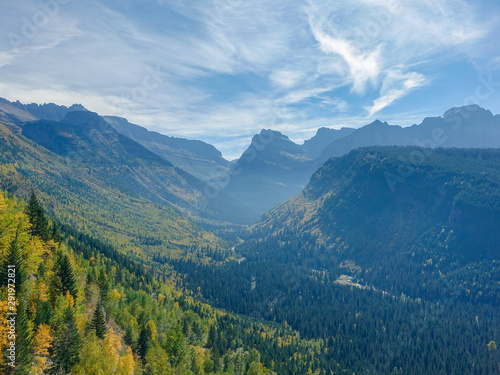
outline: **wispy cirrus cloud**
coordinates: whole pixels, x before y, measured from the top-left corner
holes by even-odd
[[[167,134],[214,141],[229,158],[242,151],[244,140],[263,128],[275,128],[298,140],[310,135],[320,126],[362,126],[376,116],[408,122],[414,118],[414,113],[436,115],[429,110],[445,110],[467,96],[467,90],[473,91],[476,75],[498,73],[500,50],[496,43],[500,22],[500,3],[483,0],[422,0],[417,2],[384,0],[355,0],[347,2],[334,2],[327,0],[272,1],[212,0],[182,2],[175,0],[69,1],[30,39],[16,50],[9,42],[8,34],[22,34],[23,18],[31,19],[41,8],[37,0],[4,3],[0,19],[0,95],[13,100],[59,103],[69,105],[77,101],[102,114],[125,116],[134,122]],[[485,106],[498,104],[500,93],[494,93]],[[443,103],[438,105],[425,90],[432,90]],[[152,81],[149,73],[156,72]]]
[[[326,53],[339,56],[345,64],[345,66],[339,66],[337,61],[332,62],[335,67],[337,67],[338,73],[347,75],[351,83],[353,91],[358,94],[364,94],[369,84],[375,85],[380,73],[380,45],[371,51],[361,51],[356,48],[353,42],[335,34],[341,34],[330,25],[322,17],[318,19],[316,15],[310,14],[310,26],[315,38],[318,42],[321,50]],[[324,30],[325,26],[329,28],[331,32],[330,34]]]
[[[424,85],[430,81],[423,75],[415,72],[407,73],[402,73],[396,70],[392,70],[388,72],[380,91],[380,97],[374,100],[372,105],[364,108],[368,111],[368,116],[371,117],[378,112],[388,106],[395,101],[407,95],[412,91]]]

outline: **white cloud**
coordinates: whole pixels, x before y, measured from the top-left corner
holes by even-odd
[[[388,73],[381,90],[381,96],[373,101],[372,106],[365,108],[368,113],[368,117],[372,117],[376,113],[385,108],[397,100],[405,96],[410,92],[428,83],[428,79],[421,74],[413,72],[404,74],[398,71],[392,71]]]
[[[330,54],[339,55],[347,65],[349,73],[349,77],[352,82],[352,89],[355,93],[364,94],[368,84],[375,84],[380,73],[380,46],[378,46],[371,51],[363,52],[359,51],[352,42],[339,36],[337,37],[327,34],[324,30],[325,25],[323,20],[317,20],[314,15],[310,15],[310,27],[323,52]]]
[[[275,84],[278,88],[289,89],[295,86],[299,82],[300,82],[303,77],[303,73],[295,71],[283,70],[279,70],[273,72],[270,76],[271,81]]]

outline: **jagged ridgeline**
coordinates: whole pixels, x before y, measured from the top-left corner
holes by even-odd
[[[196,301],[158,280],[150,271],[108,245],[65,225],[59,225],[45,216],[44,210],[36,196],[32,195],[28,204],[0,192],[0,255],[1,263],[0,306],[1,318],[0,345],[2,374],[91,374],[98,370],[104,374],[245,374],[250,375],[311,373],[320,367],[321,355],[327,349],[322,341],[304,341],[287,326],[264,324],[225,313]],[[15,308],[17,329],[15,368],[9,366],[9,315],[7,278],[9,266],[13,266],[16,272],[15,297],[18,302]]]

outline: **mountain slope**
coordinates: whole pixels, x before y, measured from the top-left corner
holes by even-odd
[[[252,208],[251,219],[256,221],[260,215],[268,209],[281,202],[284,196],[293,196],[302,190],[310,172],[308,163],[313,159],[308,151],[301,146],[294,143],[281,133],[270,130],[262,130],[260,134],[253,137],[251,144],[242,156],[231,168],[229,184],[222,191],[234,199]]]
[[[213,146],[201,141],[171,137],[155,132],[150,131],[140,126],[129,123],[126,119],[112,116],[105,116],[104,119],[114,128],[119,132],[127,137],[136,141],[154,153],[159,156],[196,177],[202,180],[206,180],[227,172],[229,163],[223,158],[221,153]]]
[[[222,244],[214,235],[203,230],[173,207],[177,205],[196,205],[193,201],[199,192],[186,182],[193,177],[175,169],[167,162],[130,140],[124,139],[104,122],[97,121],[86,125],[77,126],[78,111],[67,119],[74,120],[74,124],[42,121],[28,125],[23,131],[55,150],[58,154],[20,135],[21,129],[13,130],[0,122],[0,188],[26,197],[32,189],[39,191],[50,212],[64,222],[77,225],[79,229],[106,238],[122,250],[142,256],[159,252],[168,253],[177,256],[188,249],[209,245],[213,248]],[[50,131],[59,142],[53,143],[46,135],[45,130]],[[118,144],[124,149],[117,156],[114,148]],[[94,116],[91,112],[82,116]]]
[[[26,122],[31,121],[35,121],[37,118],[30,113],[11,104],[12,103],[0,97],[0,119],[4,124],[9,125],[17,125]]]
[[[154,153],[199,179],[204,180],[226,173],[229,164],[215,147],[201,141],[170,137],[155,132],[151,132],[144,128],[130,123],[124,118],[113,116],[102,116],[118,132],[142,145]],[[69,112],[88,111],[81,104],[75,104],[69,107],[50,103],[41,105],[36,103],[24,104],[18,101],[12,102],[0,97],[0,118],[19,125],[26,122],[38,120],[62,121]]]
[[[233,167],[230,173],[232,177],[224,191],[243,204],[255,207],[250,219],[256,220],[267,210],[299,193],[305,186],[314,172],[329,158],[345,155],[356,148],[374,146],[417,146],[429,148],[444,147],[500,147],[500,115],[495,116],[490,112],[476,105],[449,109],[443,116],[425,118],[421,124],[408,127],[402,127],[377,120],[358,129],[343,128],[339,130],[320,128],[315,136],[301,145],[296,145],[280,133],[269,130],[254,137],[251,145]],[[266,192],[264,197],[262,191]],[[257,186],[262,187],[261,191]]]
[[[168,268],[146,265],[131,259],[100,239],[86,235],[69,226],[46,217],[36,198],[30,201],[30,210],[25,210],[26,204],[15,197],[7,197],[0,190],[0,274],[7,275],[15,262],[16,278],[16,344],[16,372],[35,374],[152,374],[195,374],[264,375],[307,373],[308,369],[326,368],[317,359],[324,361],[325,343],[296,339],[298,334],[285,325],[267,324],[221,311],[200,302],[167,284],[164,278],[174,276]],[[10,345],[4,329],[8,324],[8,300],[0,300],[1,352],[5,352]],[[0,362],[2,373],[9,374],[8,358],[2,355]],[[50,230],[49,236],[39,237],[33,233],[32,228]],[[7,293],[7,276],[0,281],[0,292]],[[340,368],[334,368],[334,375],[345,374]],[[293,348],[280,344],[294,340]],[[311,350],[315,350],[315,357],[310,356]]]
[[[343,157],[331,159],[313,175],[307,188],[299,195],[268,212],[253,230],[268,236],[295,228],[301,233],[308,232],[332,246],[338,236],[346,241],[349,250],[343,250],[346,256],[352,256],[358,261],[365,263],[378,256],[386,256],[409,248],[435,227],[446,228],[453,231],[455,255],[484,258],[491,256],[499,256],[497,244],[500,239],[500,234],[494,229],[500,227],[500,152],[496,150],[472,150],[450,149],[429,150],[414,148],[367,148],[353,151]]]
[[[24,125],[22,129],[22,134],[42,146],[64,157],[69,157],[83,166],[89,168],[105,182],[134,197],[147,199],[161,203],[172,204],[179,207],[192,208],[200,195],[201,182],[161,158],[134,141],[118,133],[110,126],[96,113],[86,111],[68,112],[61,122],[42,120]]]
[[[488,349],[500,334],[500,231],[500,150],[422,149],[411,147],[372,147],[352,151],[345,156],[331,159],[315,173],[306,189],[301,193],[271,210],[243,237],[245,242],[234,248],[241,258],[224,266],[198,265],[182,260],[172,262],[174,268],[184,275],[183,286],[200,292],[212,304],[228,310],[288,324],[306,338],[320,338],[326,342],[337,364],[353,373],[372,374],[497,374],[499,354]]]
[[[256,220],[266,211],[297,194],[305,187],[313,173],[329,158],[345,155],[356,148],[374,146],[417,146],[430,148],[443,147],[500,147],[500,115],[495,116],[490,112],[476,105],[449,109],[443,116],[427,118],[420,124],[407,127],[392,125],[377,120],[358,129],[343,128],[339,130],[320,128],[315,136],[301,145],[296,145],[280,133],[267,130],[253,138],[252,144],[230,171],[231,179],[224,191],[243,204],[254,207],[251,219]]]

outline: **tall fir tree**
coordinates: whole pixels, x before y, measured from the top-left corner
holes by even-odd
[[[35,236],[39,236],[45,242],[51,239],[51,235],[49,229],[49,223],[43,208],[40,203],[35,193],[32,191],[26,212],[32,225],[31,230],[31,234]]]
[[[132,328],[129,325],[126,329],[124,337],[124,341],[127,346],[134,347],[134,343],[133,332]]]
[[[110,283],[103,269],[101,271],[97,280],[98,284],[100,288],[100,298],[102,299],[106,299],[110,289],[111,288]]]
[[[21,287],[22,288],[25,277],[24,269],[23,264],[23,260],[21,256],[19,246],[18,244],[17,233],[10,245],[6,255],[1,265],[0,278],[0,286],[7,286],[9,277],[14,271],[15,289],[18,295],[22,293]]]
[[[16,324],[17,335],[16,340],[16,374],[29,374],[32,360],[33,359],[32,344],[33,337],[29,320],[28,319],[26,308],[26,303],[21,299],[19,303]]]
[[[60,252],[57,255],[56,260],[54,266],[54,277],[52,280],[51,293],[52,291],[52,298],[55,302],[55,298],[60,295],[66,295],[66,292],[69,292],[73,297],[76,301],[78,294],[78,290],[76,286],[75,274],[74,274],[72,265],[68,255]]]
[[[4,367],[1,372],[6,375],[15,374],[28,374],[32,358],[32,333],[26,311],[26,304],[24,300],[24,287],[25,275],[23,262],[21,257],[16,233],[15,238],[11,243],[4,261],[2,264],[1,275],[2,285],[8,285],[11,278],[15,281],[15,284],[10,283],[9,287],[13,289],[18,303],[15,317],[16,337],[16,351],[15,368],[8,365],[11,361],[5,357],[10,353],[6,351],[4,354]]]
[[[57,265],[57,271],[56,273],[60,280],[61,284],[61,294],[65,295],[68,290],[76,301],[77,295],[77,290],[75,278],[72,266],[68,254],[63,254],[58,258]]]
[[[106,323],[105,312],[102,303],[101,299],[98,303],[94,312],[93,318],[89,326],[90,330],[94,330],[98,338],[103,339],[106,333],[107,328],[106,327]]]
[[[54,344],[52,350],[53,364],[49,370],[49,374],[55,375],[70,374],[72,367],[78,362],[81,342],[80,337],[74,316],[73,310],[70,306],[65,309],[64,324],[60,328],[54,341]]]
[[[52,240],[56,242],[60,242],[61,238],[57,224],[54,222],[52,226],[51,232],[51,236],[50,236]]]
[[[150,346],[151,340],[151,334],[149,329],[145,326],[144,325],[141,329],[137,343],[137,351],[144,363],[145,361],[146,355]]]

